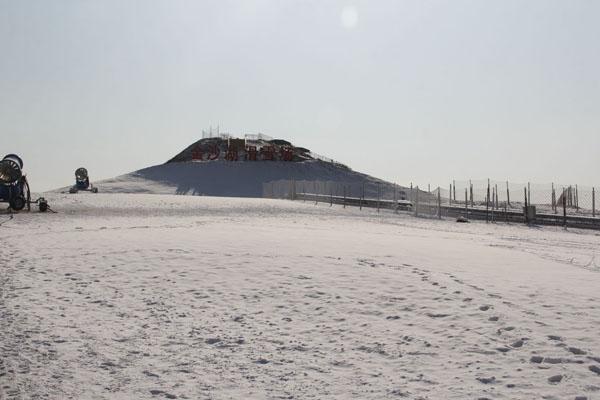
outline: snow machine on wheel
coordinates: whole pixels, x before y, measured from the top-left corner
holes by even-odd
[[[89,191],[93,193],[98,193],[98,188],[90,184],[88,172],[86,168],[80,167],[75,172],[75,176],[76,180],[75,185],[70,188],[69,191],[71,193],[76,193],[79,191]]]
[[[25,175],[22,173],[23,163],[21,158],[14,154],[8,154],[0,162],[0,202],[8,202],[10,210],[20,211],[26,207],[30,210],[31,196],[29,185]]]

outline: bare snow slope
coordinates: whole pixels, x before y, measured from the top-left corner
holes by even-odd
[[[366,195],[376,195],[378,189],[377,185],[381,183],[383,191],[393,191],[393,186],[389,183],[349,169],[340,165],[317,160],[298,162],[269,161],[233,162],[218,160],[199,162],[176,162],[153,166],[114,178],[94,183],[103,193],[142,193],[165,194],[180,194],[237,197],[263,197],[263,183],[284,180],[331,181],[359,185],[366,184]]]
[[[287,398],[354,399],[551,399],[600,398],[600,258],[598,233],[476,223],[459,225],[448,221],[424,220],[397,214],[276,200],[110,194],[53,195],[49,199],[59,214],[17,214],[12,221],[0,214],[2,241],[0,261],[0,399],[243,399]]]

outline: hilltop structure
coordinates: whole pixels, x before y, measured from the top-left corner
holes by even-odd
[[[334,163],[333,160],[318,155],[303,147],[294,146],[291,142],[281,139],[274,139],[264,134],[246,135],[242,138],[234,137],[228,134],[221,134],[211,137],[204,137],[189,146],[167,162],[208,161],[222,160],[233,161],[274,161],[297,162],[312,160],[328,161]]]

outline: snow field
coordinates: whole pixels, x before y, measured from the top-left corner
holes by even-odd
[[[518,225],[455,224],[449,221],[425,220],[391,213],[277,200],[88,193],[48,196],[57,214],[20,214],[1,228],[0,265],[0,399],[48,398],[109,399],[147,398],[230,399],[246,398],[427,399],[600,398],[600,354],[599,235],[594,232],[526,228]]]

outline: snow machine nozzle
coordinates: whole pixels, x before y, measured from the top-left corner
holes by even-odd
[[[98,189],[92,185],[90,183],[88,172],[86,168],[82,167],[76,169],[75,174],[76,181],[74,186],[69,189],[69,193],[76,193],[79,191],[90,191],[94,193],[98,193]]]
[[[14,184],[20,180],[23,175],[22,170],[23,166],[23,162],[21,158],[14,154],[9,154],[4,157],[0,162],[0,184],[7,185]]]
[[[75,171],[75,175],[77,182],[83,182],[90,179],[88,177],[88,172],[86,168],[80,167]]]

